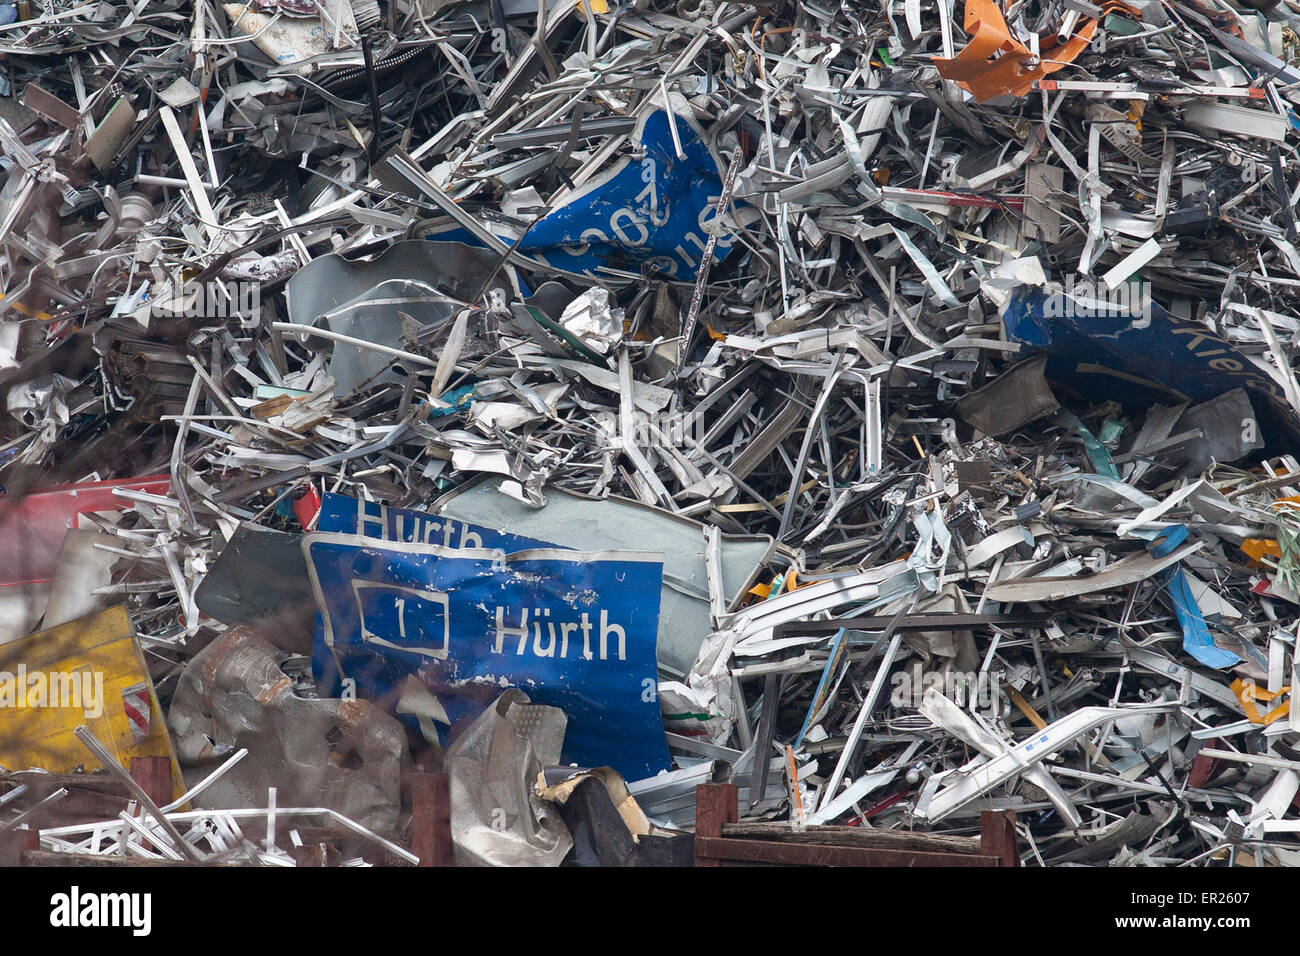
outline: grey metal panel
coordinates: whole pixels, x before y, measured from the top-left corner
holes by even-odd
[[[435,503],[434,509],[443,515],[582,550],[619,549],[655,551],[664,553],[664,582],[660,612],[658,657],[661,668],[682,675],[691,667],[701,643],[711,630],[706,569],[704,524],[618,496],[599,499],[551,488],[545,489],[549,504],[537,510],[496,491],[502,479],[493,477],[453,491]],[[721,535],[722,575],[729,605],[751,585],[775,545],[769,536]]]

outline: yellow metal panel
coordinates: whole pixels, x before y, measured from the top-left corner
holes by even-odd
[[[174,798],[183,790],[183,782],[148,671],[125,608],[118,606],[0,646],[0,765],[11,770],[38,768],[57,773],[75,772],[79,766],[89,773],[102,766],[74,735],[77,726],[86,725],[128,770],[132,757],[163,756],[171,762]],[[147,694],[150,714],[148,735],[138,741],[124,704],[123,693],[142,687]]]

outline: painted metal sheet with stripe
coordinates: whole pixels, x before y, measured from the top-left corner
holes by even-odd
[[[57,773],[98,770],[101,764],[74,735],[78,726],[87,726],[128,770],[132,757],[163,756],[171,761],[174,795],[179,795],[184,787],[147,667],[125,607],[117,606],[0,646],[0,765],[10,770],[38,768]]]

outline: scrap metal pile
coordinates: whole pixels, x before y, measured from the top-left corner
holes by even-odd
[[[1023,862],[1034,865],[1294,865],[1300,862],[1300,714],[1290,707],[1300,619],[1300,226],[1300,3],[1235,7],[1219,0],[995,0],[740,4],[698,0],[252,0],[248,3],[26,1],[0,5],[0,275],[0,486],[0,664],[77,669],[106,641],[134,634],[98,724],[88,715],[53,766],[33,745],[35,710],[0,674],[0,767],[68,772],[121,762],[146,743],[177,759],[175,802],[128,818],[41,829],[44,850],[292,864],[275,839],[275,794],[401,856],[402,767],[442,767],[449,775],[457,858],[480,863],[610,862],[612,850],[574,844],[581,785],[598,788],[632,835],[620,852],[693,824],[697,783],[737,782],[743,817],[968,836],[986,808],[1016,810]],[[0,829],[32,810],[32,794],[0,800]],[[266,842],[254,847],[238,820],[264,821]]]

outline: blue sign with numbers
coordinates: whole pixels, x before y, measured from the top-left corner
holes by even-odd
[[[408,676],[415,675],[442,705],[453,726],[476,716],[507,687],[519,687],[536,702],[560,707],[568,717],[563,760],[586,766],[612,766],[630,781],[670,768],[657,694],[656,650],[662,570],[662,556],[639,552],[585,552],[548,548],[506,554],[504,550],[378,540],[351,534],[320,532],[304,536],[303,548],[319,611],[313,663],[321,693],[339,695],[346,682],[359,695],[394,710]]]
[[[638,273],[643,265],[679,281],[695,280],[723,188],[719,165],[684,102],[677,99],[671,118],[663,107],[644,116],[631,134],[632,154],[576,190],[528,230],[517,249],[560,270],[596,276],[601,265]],[[425,238],[480,244],[466,229],[458,227],[425,234]],[[713,255],[715,261],[726,259],[736,239],[729,230],[718,236]],[[513,242],[513,236],[500,236],[504,241]]]

